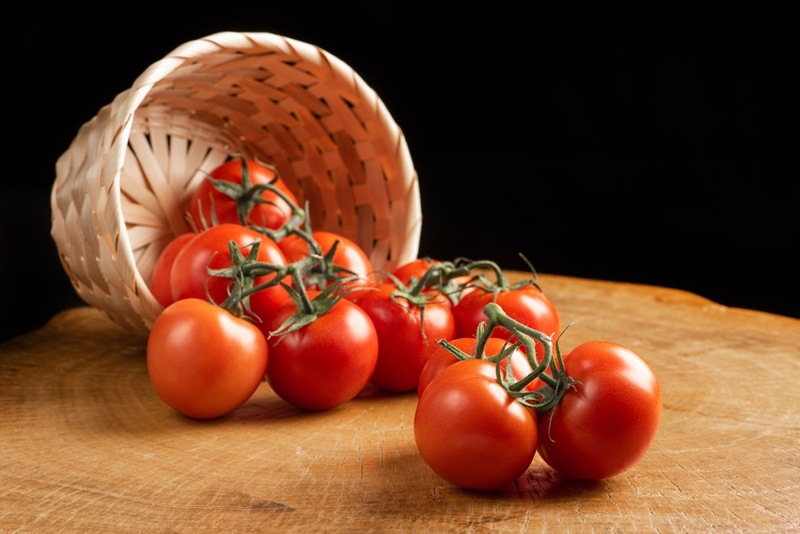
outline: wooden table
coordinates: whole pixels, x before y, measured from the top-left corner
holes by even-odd
[[[609,339],[629,346],[649,362],[663,387],[664,409],[660,431],[645,459],[623,475],[594,483],[566,480],[536,459],[524,477],[498,493],[465,492],[442,481],[426,466],[415,447],[412,425],[416,394],[388,395],[369,390],[347,404],[323,413],[304,413],[285,404],[264,384],[247,404],[225,418],[204,423],[183,418],[164,405],[151,389],[146,372],[144,337],[129,334],[89,307],[67,310],[41,329],[0,344],[0,532],[284,531],[429,532],[537,531],[780,532],[800,530],[800,320],[718,305],[691,293],[655,287],[541,275],[540,282],[559,308],[564,323],[574,322],[561,346],[566,349],[588,339]]]

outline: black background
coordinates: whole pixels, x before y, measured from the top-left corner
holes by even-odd
[[[420,181],[424,217],[420,253],[450,260],[457,256],[494,260],[508,269],[525,269],[518,253],[526,255],[539,272],[661,285],[689,290],[723,304],[800,317],[797,283],[798,193],[796,142],[788,142],[798,126],[789,118],[785,81],[796,67],[785,13],[741,8],[676,10],[673,5],[642,7],[545,8],[506,1],[460,3],[346,2],[237,3],[212,6],[130,3],[103,12],[64,3],[51,8],[35,2],[19,6],[17,30],[4,34],[3,115],[5,122],[2,206],[0,213],[0,340],[37,327],[59,310],[81,304],[60,265],[50,233],[50,191],[55,175],[55,162],[84,124],[154,62],[182,43],[223,30],[272,32],[315,44],[345,61],[376,90],[405,134]]]

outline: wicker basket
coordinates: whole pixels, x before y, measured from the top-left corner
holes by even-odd
[[[207,173],[235,152],[274,164],[301,204],[307,201],[312,228],[335,231],[353,239],[367,251],[376,270],[387,270],[417,256],[421,226],[421,211],[417,176],[403,135],[376,93],[344,62],[316,46],[274,34],[222,32],[183,44],[143,72],[134,83],[81,128],[67,151],[58,159],[51,197],[52,233],[63,266],[79,296],[123,326],[146,333],[162,309],[147,287],[156,257],[172,237],[189,229],[184,216],[190,194]]]

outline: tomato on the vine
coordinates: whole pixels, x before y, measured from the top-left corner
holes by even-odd
[[[210,172],[210,178],[217,180],[230,189],[234,197],[221,190],[209,179],[203,180],[194,192],[189,202],[188,211],[189,221],[197,232],[215,224],[231,223],[257,226],[271,230],[275,230],[283,226],[293,215],[293,206],[298,203],[295,195],[273,169],[254,160],[246,160],[246,167],[241,157],[231,158]],[[293,203],[289,205],[278,193],[263,186],[270,183]],[[248,179],[243,183],[244,172]],[[263,188],[257,190],[253,186]]]
[[[229,277],[210,274],[207,269],[228,269],[232,263],[229,245],[231,241],[239,247],[243,256],[247,256],[255,242],[259,242],[257,261],[278,266],[286,266],[286,260],[277,244],[268,237],[253,229],[235,223],[226,223],[203,230],[185,244],[175,257],[171,271],[170,282],[173,300],[177,300],[194,297],[222,304],[228,296],[234,279]],[[289,295],[281,285],[275,284],[260,291],[253,298],[254,302],[265,302],[278,303],[288,299]],[[266,321],[273,310],[255,305],[254,312]],[[274,278],[274,273],[255,278],[255,284],[265,283]]]
[[[457,336],[461,337],[474,336],[478,325],[487,320],[484,309],[488,303],[495,302],[512,318],[549,336],[560,334],[560,321],[556,307],[547,294],[538,287],[532,284],[527,284],[518,287],[500,290],[495,297],[493,292],[476,289],[465,295],[453,308],[453,313],[456,323]],[[510,337],[511,333],[503,327],[493,329],[492,336],[506,339]],[[537,343],[537,355],[540,347]]]
[[[484,359],[465,359],[448,366],[431,381],[419,399],[414,418],[414,432],[417,448],[428,466],[443,479],[461,488],[476,490],[490,490],[502,488],[520,477],[529,467],[535,455],[538,441],[538,430],[534,412],[514,399],[496,378],[496,364]]]
[[[152,294],[161,305],[165,307],[173,302],[171,282],[170,279],[172,266],[177,255],[186,243],[197,234],[190,232],[179,235],[173,238],[166,246],[159,255],[154,265],[149,286]]]
[[[563,357],[564,373],[574,381],[555,407],[539,414],[539,452],[543,460],[554,469],[571,478],[596,480],[615,476],[629,469],[645,455],[655,437],[659,426],[662,408],[661,390],[657,378],[644,360],[631,350],[617,343],[606,341],[589,341],[575,347]]]
[[[531,373],[532,369],[525,351],[519,347],[512,349],[506,340],[495,337],[487,338],[482,355],[474,355],[478,341],[476,336],[449,339],[448,344],[466,354],[478,359],[486,359],[497,357],[504,350],[512,350],[509,354],[504,355],[504,359],[501,363],[501,369],[505,372],[509,360],[512,365],[512,372],[515,379],[521,380]],[[444,346],[438,344],[437,348],[430,353],[427,361],[420,374],[417,389],[418,396],[422,395],[431,381],[447,367],[461,360],[454,355],[452,351]]]
[[[396,278],[402,283],[407,285],[413,280],[420,280],[432,266],[443,263],[439,260],[426,257],[422,257],[411,260],[395,268],[391,273]]]
[[[236,317],[225,309],[202,299],[189,298],[174,302],[159,315],[154,322],[147,340],[146,357],[149,378],[157,394],[167,405],[186,416],[198,419],[209,419],[224,415],[238,407],[249,399],[263,380],[268,365],[268,347],[264,335],[252,322]]]
[[[398,282],[403,285],[407,286],[422,280],[425,276],[433,267],[440,266],[446,263],[439,260],[427,257],[421,257],[410,261],[397,267],[390,273],[392,277],[387,277],[387,282]],[[448,303],[453,303],[458,302],[464,294],[472,289],[464,287],[471,278],[470,274],[465,274],[448,279],[443,280],[436,276],[429,280],[430,285],[426,284],[431,290],[439,290],[447,297]]]
[[[311,238],[319,246],[321,255],[329,254],[335,243],[337,248],[331,261],[336,265],[352,272],[343,276],[357,276],[374,284],[375,280],[372,263],[363,248],[354,241],[338,233],[321,230],[316,230],[311,232]],[[277,242],[288,262],[293,263],[308,257],[310,253],[309,242],[298,234],[291,234]]]
[[[416,389],[422,369],[430,353],[438,348],[438,339],[451,339],[455,333],[455,325],[448,299],[437,292],[424,292],[418,296],[404,293],[391,283],[382,283],[371,290],[359,292],[354,298],[356,304],[366,311],[376,328],[379,344],[379,355],[371,382],[382,389],[393,392],[404,392]]]
[[[262,330],[267,333],[270,353],[270,364],[266,374],[270,384],[277,395],[292,405],[309,410],[326,410],[351,400],[363,390],[370,380],[378,358],[378,337],[372,321],[363,309],[347,299],[338,299],[330,308],[296,329],[284,333],[280,333],[286,321],[299,312],[296,300],[288,299],[276,312],[268,324],[263,325]],[[317,297],[320,292],[311,290],[307,293],[309,298]]]

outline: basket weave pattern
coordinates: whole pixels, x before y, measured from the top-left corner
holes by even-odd
[[[303,206],[307,201],[312,228],[335,231],[358,242],[368,254],[376,270],[388,270],[417,256],[422,221],[417,177],[403,134],[375,92],[347,64],[316,46],[273,34],[223,32],[183,44],[143,72],[130,87],[81,127],[71,146],[56,162],[56,179],[51,193],[52,233],[63,266],[80,297],[121,325],[146,333],[162,308],[146,286],[159,253],[175,235],[190,230],[184,216],[191,194],[206,174],[234,153],[272,163]]]

